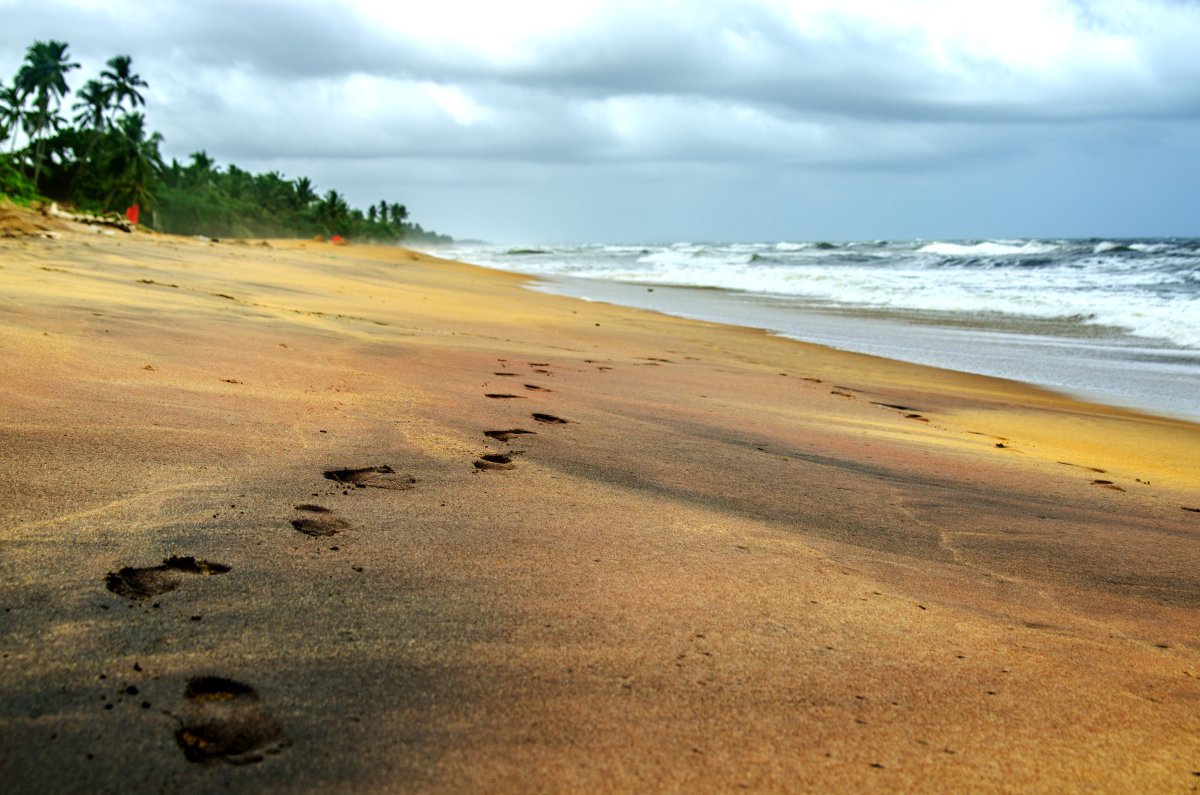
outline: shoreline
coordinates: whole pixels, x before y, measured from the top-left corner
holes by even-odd
[[[781,297],[714,289],[640,284],[531,274],[539,291],[661,312],[675,316],[761,329],[785,338],[932,367],[1007,379],[1061,392],[1079,399],[1200,423],[1200,352],[1177,348],[1099,327],[1066,328],[1052,321],[1016,320],[1000,325],[985,321],[949,320],[914,311],[876,310],[866,307],[832,307]]]
[[[527,277],[394,249],[283,241],[218,244],[137,233],[119,240],[65,228],[58,239],[0,240],[0,340],[10,372],[2,391],[0,539],[8,550],[0,574],[1,777],[15,792],[169,788],[440,792],[488,789],[609,792],[672,789],[834,790],[1187,789],[1194,781],[1200,672],[1200,425],[1072,399],[1037,387],[799,343],[760,331],[538,293]]]

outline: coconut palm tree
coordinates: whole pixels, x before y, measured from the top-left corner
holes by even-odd
[[[317,194],[314,185],[310,179],[306,177],[301,177],[294,181],[294,195],[299,209],[308,208],[317,198]]]
[[[144,116],[140,113],[131,113],[122,117],[113,128],[113,148],[110,154],[110,174],[113,181],[107,196],[106,204],[120,206],[124,203],[137,204],[147,209],[153,209],[154,199],[149,188],[165,167],[159,150],[163,137],[157,132],[147,135]]]
[[[78,101],[73,104],[72,109],[78,111],[72,120],[83,129],[90,129],[101,133],[108,128],[109,124],[107,113],[111,105],[112,97],[111,90],[99,81],[92,78],[77,94]]]
[[[77,112],[73,119],[78,128],[77,137],[86,140],[82,155],[77,160],[72,181],[72,188],[77,189],[83,183],[92,164],[92,158],[97,146],[111,126],[108,114],[111,104],[111,90],[98,80],[90,79],[77,94],[77,100],[71,107]]]
[[[349,208],[343,197],[335,190],[328,190],[322,200],[318,209],[318,216],[329,228],[331,232],[342,232],[349,215]]]
[[[49,131],[62,122],[57,113],[62,99],[70,90],[65,78],[68,72],[79,67],[78,63],[68,61],[67,43],[52,41],[36,42],[27,49],[25,62],[21,65],[15,80],[18,89],[25,95],[34,96],[33,113],[26,115],[26,127],[31,139],[35,142],[33,183],[37,184],[41,169],[45,139]]]
[[[108,60],[106,64],[109,68],[101,72],[101,81],[109,92],[114,110],[121,110],[125,101],[129,100],[130,112],[145,104],[144,97],[137,89],[149,86],[141,77],[132,72],[131,64],[132,60],[129,55],[118,55]]]
[[[190,154],[191,162],[186,169],[193,187],[199,187],[206,186],[211,182],[215,160],[208,156],[204,149]]]
[[[15,152],[17,140],[17,132],[21,129],[25,111],[24,104],[25,97],[20,91],[17,85],[7,86],[0,85],[0,142],[12,135],[10,154]]]

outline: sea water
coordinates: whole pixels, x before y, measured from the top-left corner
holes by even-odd
[[[459,243],[438,255],[541,277],[540,289],[707,320],[759,327],[793,338],[876,355],[1029,382],[1094,399],[1190,419],[1200,419],[1200,239],[1109,240],[872,241],[868,242],[679,243],[660,245],[503,246]]]

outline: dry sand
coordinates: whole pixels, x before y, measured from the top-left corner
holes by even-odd
[[[1195,791],[1200,771],[1200,427],[1084,403],[1018,384],[832,351],[763,334],[528,292],[521,278],[394,249],[274,242],[268,247],[153,236],[89,234],[78,231],[0,241],[0,550],[0,781],[5,792],[176,791],[670,792],[783,791]],[[485,431],[531,430],[498,440]]]

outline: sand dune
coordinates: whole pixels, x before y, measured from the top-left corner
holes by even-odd
[[[527,292],[521,278],[394,249],[302,243],[232,244],[146,235],[101,236],[74,228],[0,242],[1,451],[0,774],[6,792],[214,789],[310,791],[1061,791],[1191,791],[1200,777],[1200,427],[1082,403],[1018,384],[822,349],[749,331]]]

